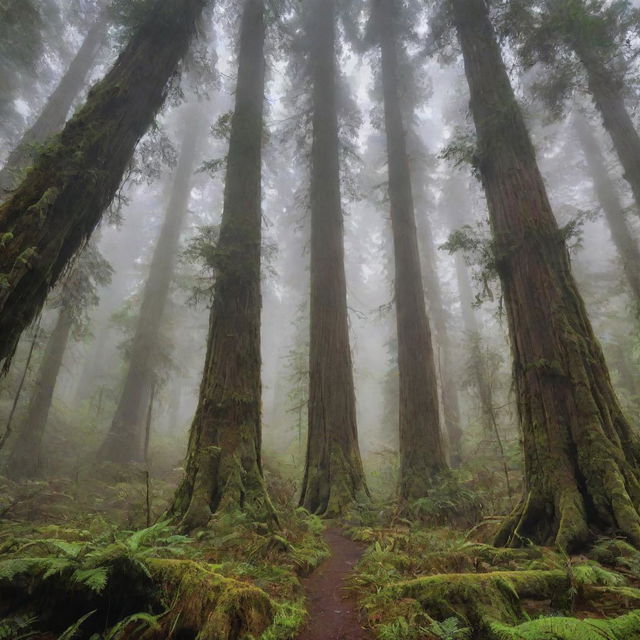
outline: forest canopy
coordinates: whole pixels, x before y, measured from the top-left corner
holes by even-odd
[[[640,639],[640,2],[626,0],[0,0],[0,639],[353,640],[499,640]]]

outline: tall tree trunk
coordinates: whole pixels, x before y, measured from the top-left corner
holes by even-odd
[[[114,462],[143,461],[144,424],[149,394],[155,379],[158,360],[160,335],[180,241],[180,237],[187,214],[198,141],[203,129],[203,119],[198,106],[188,109],[183,125],[185,127],[180,156],[164,221],[153,255],[147,280],[145,285],[135,334],[129,354],[129,362],[125,382],[111,427],[99,453],[99,458]]]
[[[424,496],[437,477],[447,466],[440,424],[437,378],[429,321],[427,317],[417,235],[411,177],[398,84],[398,58],[395,23],[398,6],[394,0],[378,0],[376,4],[381,49],[385,123],[387,144],[390,210],[394,245],[395,273],[394,284],[398,341],[400,462],[400,496],[405,499],[416,499]]]
[[[145,133],[165,99],[167,82],[175,75],[179,62],[186,52],[207,0],[157,0],[126,48],[103,80],[92,88],[85,104],[50,143],[38,154],[30,171],[8,200],[0,206],[0,363],[7,365],[21,333],[41,308],[49,290],[58,280],[66,265],[91,234],[116,193],[139,138]]]
[[[213,511],[233,506],[251,510],[268,519],[274,512],[267,495],[261,468],[261,369],[260,334],[261,299],[260,284],[261,242],[261,150],[265,77],[264,43],[265,33],[263,0],[245,0],[241,25],[235,110],[232,118],[222,220],[217,248],[217,267],[206,360],[199,401],[189,440],[186,475],[177,491],[171,512],[188,529],[205,525]]]
[[[448,328],[449,322],[449,316],[444,303],[436,264],[435,245],[430,221],[425,213],[418,222],[418,229],[422,239],[420,245],[423,251],[425,267],[425,289],[436,337],[435,344],[438,350],[436,361],[440,379],[442,403],[442,410],[449,449],[449,456],[452,466],[458,467],[462,458],[462,430],[460,422],[460,413],[459,400],[456,383],[454,379],[454,369],[452,361],[452,347]]]
[[[589,90],[596,106],[601,115],[604,127],[610,135],[615,149],[624,170],[624,176],[630,185],[634,196],[637,212],[640,216],[640,136],[635,128],[624,101],[624,85],[619,75],[604,62],[598,52],[588,40],[576,37],[571,43],[587,74]]]
[[[307,27],[307,38],[309,43],[313,107],[313,137],[311,153],[311,253],[310,258],[311,282],[310,305],[309,396],[307,452],[300,504],[312,512],[329,516],[339,515],[360,496],[366,496],[367,489],[358,446],[354,383],[349,339],[340,183],[336,63],[335,55],[336,0],[310,0],[311,15]]]
[[[634,298],[636,306],[640,311],[640,248],[633,236],[628,223],[625,217],[625,213],[615,186],[609,174],[603,158],[602,152],[589,124],[582,115],[575,111],[574,116],[574,127],[584,155],[597,198],[603,210],[615,245],[622,261],[623,269]]]
[[[55,387],[73,324],[73,316],[68,306],[63,306],[60,311],[53,331],[48,341],[40,368],[37,375],[34,394],[30,401],[25,419],[20,426],[13,448],[7,462],[6,475],[14,479],[33,478],[41,472],[42,468],[41,452],[44,433],[51,405]]]
[[[88,75],[93,66],[104,40],[108,24],[107,13],[103,12],[90,29],[75,57],[56,88],[47,101],[37,120],[24,134],[14,149],[9,155],[4,167],[0,171],[0,200],[4,196],[3,192],[11,190],[24,170],[30,165],[34,151],[33,146],[42,143],[50,136],[62,128],[67,118],[73,102],[77,99],[86,83]]]
[[[569,551],[592,540],[596,532],[621,532],[640,547],[640,481],[637,472],[640,455],[637,439],[622,412],[613,389],[604,358],[571,273],[565,240],[553,215],[526,126],[509,80],[484,0],[453,0],[453,15],[463,53],[478,141],[479,167],[487,199],[495,247],[495,259],[500,276],[509,325],[514,364],[515,385],[524,444],[525,464],[525,495],[495,539],[499,545],[520,545],[529,540],[541,544],[554,543]]]

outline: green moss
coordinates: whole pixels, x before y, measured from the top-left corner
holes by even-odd
[[[510,627],[497,623],[492,625],[491,629],[494,640],[640,640],[640,612],[635,611],[628,614],[612,620],[580,620],[573,618],[545,618],[525,623],[516,627]]]
[[[267,629],[274,619],[275,613],[274,605],[264,591],[250,584],[222,576],[207,565],[187,560],[159,559],[149,562],[149,568],[152,576],[165,595],[170,612],[161,622],[163,633],[167,633],[171,630],[196,633],[195,640],[231,640],[247,634],[258,635]]]
[[[514,624],[522,620],[523,615],[520,605],[520,599],[549,600],[558,607],[562,607],[569,588],[569,581],[566,573],[562,571],[531,571],[500,571],[489,573],[472,573],[439,575],[419,578],[397,583],[386,588],[369,600],[368,605],[378,607],[380,598],[392,603],[401,599],[409,599],[418,602],[427,615],[437,620],[443,620],[452,616],[459,616],[468,620],[488,618]]]

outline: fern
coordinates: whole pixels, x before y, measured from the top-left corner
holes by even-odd
[[[72,580],[87,587],[94,592],[98,594],[102,593],[106,587],[109,575],[109,569],[105,567],[96,567],[98,568],[84,569],[76,569],[73,573],[71,577]]]
[[[160,630],[160,626],[158,621],[159,617],[147,613],[141,612],[129,616],[110,629],[108,633],[105,635],[104,640],[116,640],[121,637],[126,632],[128,632],[128,637],[140,637],[140,632],[144,629]],[[133,633],[127,627],[136,623],[140,623]]]
[[[73,640],[79,632],[82,624],[91,616],[95,613],[95,610],[89,612],[83,616],[67,629],[59,636],[58,640]]]

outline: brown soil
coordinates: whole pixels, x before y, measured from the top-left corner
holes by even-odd
[[[354,597],[345,591],[345,580],[351,572],[363,553],[362,547],[347,537],[338,528],[329,528],[324,533],[324,537],[331,550],[331,557],[327,560],[310,576],[303,581],[307,597],[307,605],[309,620],[297,640],[370,640],[374,637],[362,628],[357,603]]]

